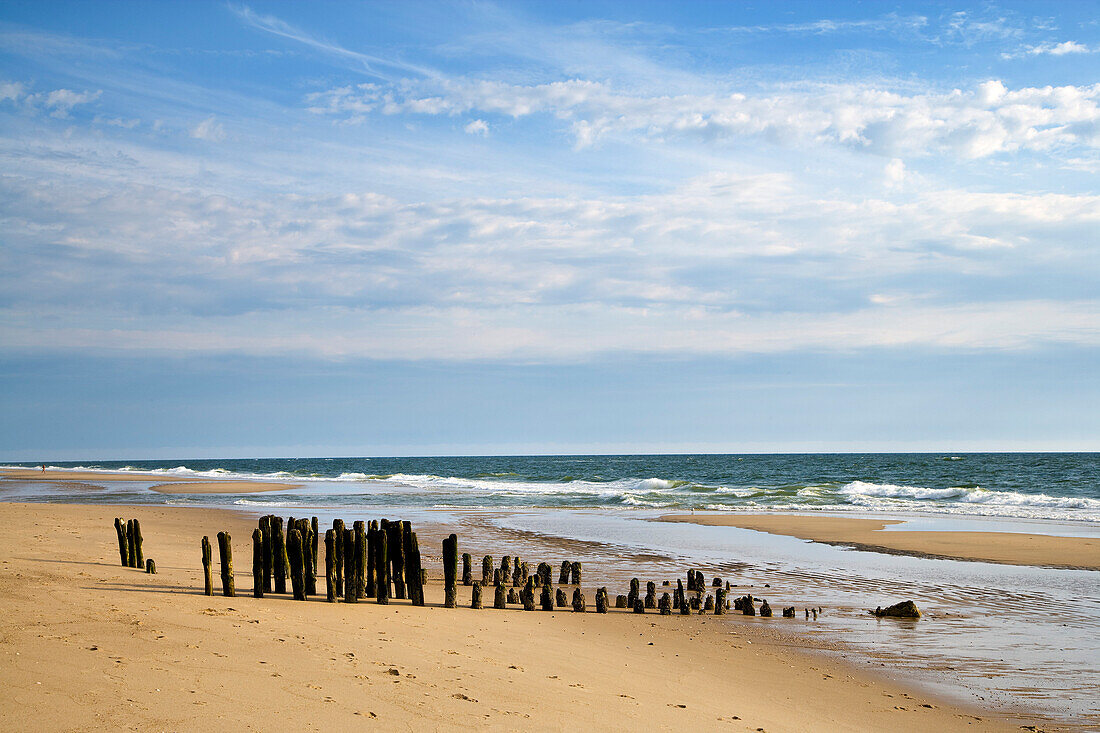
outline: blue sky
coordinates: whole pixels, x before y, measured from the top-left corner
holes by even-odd
[[[28,3],[0,2],[0,397],[0,459],[636,451],[1100,449],[1100,255],[1100,26],[1092,3],[453,3]]]

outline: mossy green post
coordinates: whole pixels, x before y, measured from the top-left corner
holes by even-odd
[[[211,544],[207,536],[203,536],[201,543],[202,555],[202,563],[204,571],[204,594],[207,596],[213,596],[212,575],[211,565],[212,563],[212,551]]]

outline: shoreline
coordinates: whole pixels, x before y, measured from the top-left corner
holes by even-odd
[[[239,494],[268,492],[299,488],[302,484],[296,483],[252,480],[192,478],[150,473],[95,471],[84,470],[72,471],[53,469],[0,469],[0,480],[55,482],[92,482],[96,481],[147,482],[154,484],[148,487],[151,491],[163,494]]]
[[[793,537],[814,542],[875,552],[919,557],[1077,570],[1100,570],[1100,539],[1005,532],[911,530],[883,531],[885,527],[904,523],[905,519],[876,519],[814,515],[729,513],[725,514],[669,514],[658,517],[656,521],[737,528]]]
[[[81,724],[81,728],[219,726],[224,730],[261,719],[272,699],[279,699],[281,725],[352,725],[373,717],[399,727],[560,729],[608,716],[630,726],[678,727],[686,724],[719,723],[734,730],[962,730],[1011,730],[1024,721],[1050,730],[1060,728],[1047,719],[976,710],[894,681],[884,671],[798,649],[778,630],[785,620],[641,615],[617,611],[604,616],[588,613],[469,610],[469,589],[459,586],[459,609],[440,609],[438,540],[450,526],[419,527],[430,575],[428,606],[357,604],[300,603],[281,596],[251,598],[250,533],[256,522],[249,513],[209,508],[0,503],[0,519],[6,526],[0,608],[3,614],[0,681],[11,692],[9,716],[20,730]],[[238,598],[203,597],[197,538],[230,529],[236,541]],[[157,559],[158,575],[120,567],[112,520],[116,514],[141,518],[147,556]],[[583,589],[590,599],[600,578],[590,578]],[[478,542],[460,535],[460,548]]]

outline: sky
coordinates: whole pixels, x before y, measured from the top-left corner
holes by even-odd
[[[1100,16],[1096,3],[599,3],[333,3],[199,2],[0,2],[0,433],[0,461],[202,457],[652,452],[1100,450]]]

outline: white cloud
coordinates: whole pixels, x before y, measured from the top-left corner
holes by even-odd
[[[1100,147],[1100,85],[1009,88],[996,79],[984,82],[971,91],[906,94],[860,85],[821,85],[787,89],[764,95],[734,94],[643,96],[621,93],[604,83],[577,79],[536,85],[517,85],[485,81],[455,81],[407,84],[383,90],[372,84],[354,90],[345,87],[310,96],[311,111],[340,115],[359,115],[376,109],[385,114],[454,115],[480,112],[518,118],[542,113],[569,126],[579,149],[616,134],[656,141],[682,136],[713,142],[757,136],[790,144],[831,144],[893,156],[945,154],[974,158],[1024,150],[1048,152],[1059,148]]]
[[[0,82],[0,102],[9,100],[14,101],[19,101],[24,95],[24,87],[22,83],[16,82]]]
[[[901,184],[904,180],[906,172],[904,162],[898,158],[894,158],[887,163],[884,169],[884,174],[886,182],[888,186],[896,186]]]
[[[190,134],[192,138],[214,142],[222,141],[225,137],[225,132],[223,126],[219,123],[213,115],[203,120],[191,128]]]
[[[480,135],[486,138],[489,134],[489,125],[484,120],[478,119],[473,121],[472,121],[464,127],[465,133]]]

